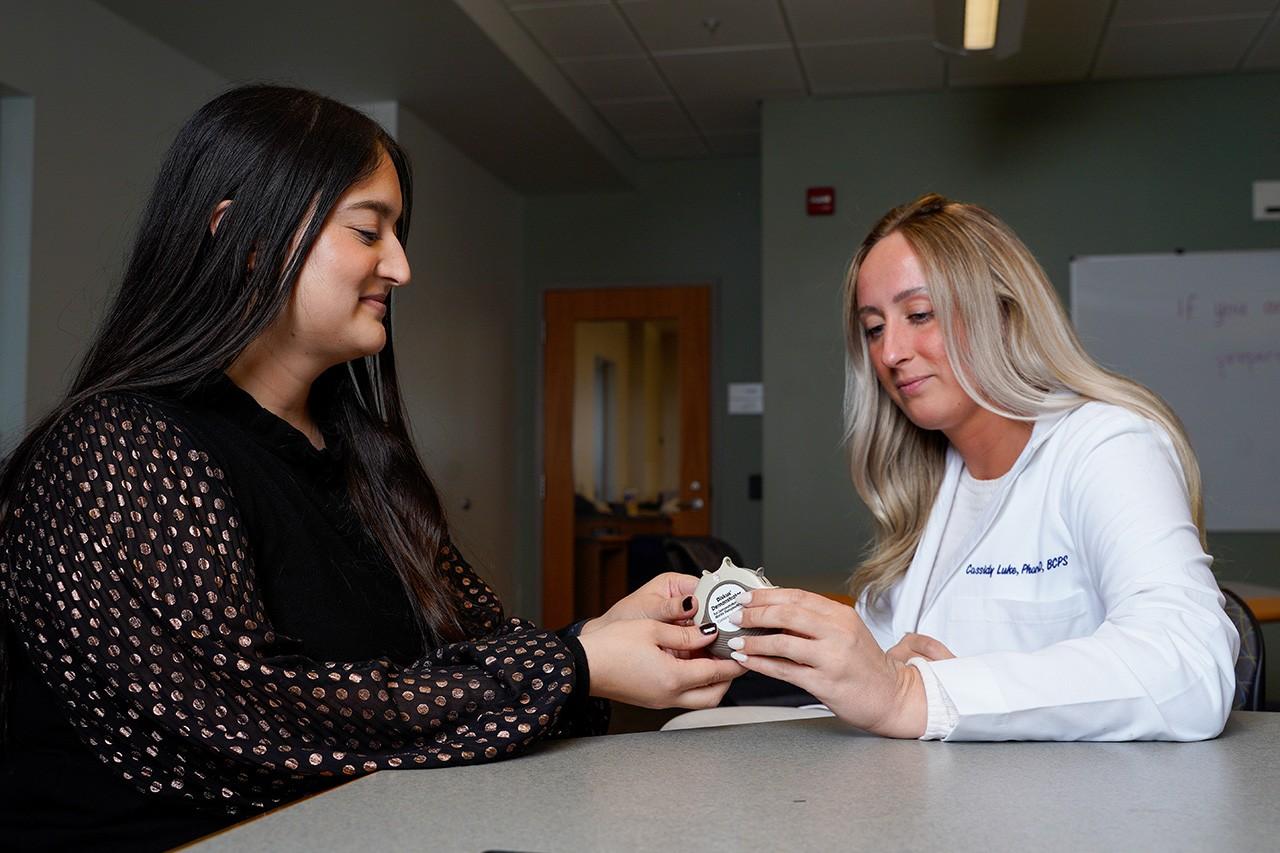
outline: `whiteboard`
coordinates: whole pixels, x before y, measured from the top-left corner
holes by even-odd
[[[1251,531],[1280,530],[1280,250],[1082,257],[1071,261],[1071,315],[1086,349],[1101,364],[1148,386],[1168,402],[1186,426],[1205,479],[1205,527],[1216,530]]]

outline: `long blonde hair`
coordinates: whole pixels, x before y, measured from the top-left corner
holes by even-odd
[[[877,380],[857,312],[856,283],[861,266],[872,247],[894,232],[903,236],[920,262],[953,371],[964,391],[982,407],[1008,418],[1027,421],[1095,400],[1122,406],[1159,424],[1169,435],[1180,461],[1192,516],[1204,542],[1200,469],[1180,421],[1165,402],[1141,384],[1102,368],[1085,352],[1041,266],[1009,227],[985,209],[930,194],[889,211],[872,229],[851,261],[844,288],[846,350],[845,431],[853,483],[875,519],[875,530],[869,553],[849,581],[854,600],[865,594],[872,606],[908,570],[943,478],[947,440],[941,433],[917,428],[890,399]]]

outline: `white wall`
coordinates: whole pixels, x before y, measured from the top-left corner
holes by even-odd
[[[93,332],[124,263],[140,209],[150,190],[161,156],[182,122],[195,108],[227,85],[225,80],[93,3],[68,0],[0,0],[0,84],[29,95],[33,109],[34,129],[26,387],[28,419],[40,416],[60,398]]]
[[[401,107],[397,116],[396,136],[411,158],[416,180],[408,250],[413,282],[395,295],[395,333],[397,363],[415,438],[430,475],[440,489],[458,546],[500,595],[510,613],[532,614],[527,597],[536,593],[537,578],[519,577],[515,570],[515,368],[515,315],[522,286],[523,234],[523,198],[460,153],[415,115]]]

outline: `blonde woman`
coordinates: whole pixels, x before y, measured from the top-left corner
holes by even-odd
[[[1227,617],[1204,550],[1199,469],[1177,417],[1152,391],[1099,367],[1083,352],[1041,267],[1007,225],[981,208],[929,195],[891,211],[872,229],[853,259],[844,289],[847,342],[846,428],[854,483],[876,520],[873,547],[852,578],[853,610],[806,591],[779,589],[746,593],[740,624],[782,630],[778,634],[734,640],[737,660],[749,669],[794,683],[852,724],[886,736],[960,740],[1198,740],[1219,735],[1231,707],[1238,636]]]

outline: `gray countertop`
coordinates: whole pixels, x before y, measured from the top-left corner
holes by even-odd
[[[1249,850],[1280,849],[1280,714],[1236,712],[1220,739],[1201,743],[947,743],[888,740],[867,736],[829,719],[614,736],[548,744],[530,756],[483,766],[377,773],[229,830],[192,848],[199,851],[244,850],[422,849],[435,851],[844,850]]]

